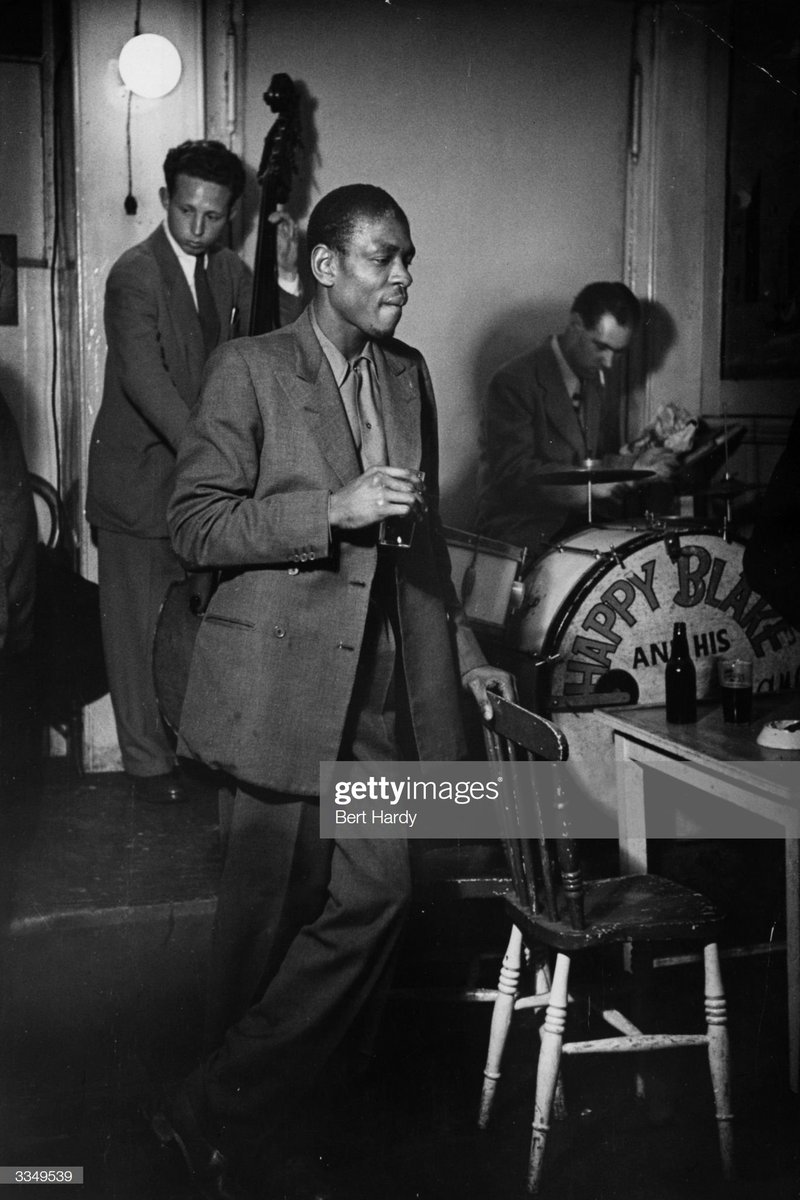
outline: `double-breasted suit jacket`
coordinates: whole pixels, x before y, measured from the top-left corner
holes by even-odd
[[[209,363],[200,405],[182,440],[169,522],[174,548],[189,568],[219,568],[223,575],[197,637],[180,728],[179,749],[252,785],[300,794],[317,794],[319,762],[337,757],[360,654],[377,559],[376,527],[331,535],[328,523],[328,496],[362,473],[340,394],[306,311],[294,324],[259,338],[241,339],[218,350]],[[432,386],[422,355],[397,340],[373,345],[390,463],[424,470],[431,506],[408,551],[394,552],[403,659],[415,736],[421,758],[451,760],[463,754],[457,674],[485,661],[458,605],[449,577],[449,562],[438,516],[438,461],[436,416]]]
[[[107,280],[104,318],[108,348],[102,402],[91,438],[86,518],[99,527],[140,537],[167,537],[166,510],[173,483],[177,445],[198,397],[206,356],[198,313],[188,284],[162,225],[146,239],[123,254],[113,266]],[[221,341],[247,329],[251,284],[251,272],[234,252],[221,247],[208,255],[207,276],[219,320]]]
[[[478,520],[480,532],[515,545],[528,546],[533,554],[541,553],[544,541],[563,529],[574,512],[565,493],[557,487],[546,487],[546,471],[557,466],[579,465],[587,456],[587,446],[594,459],[615,455],[620,446],[619,423],[616,404],[606,390],[594,389],[586,413],[586,443],[549,338],[534,350],[516,358],[500,368],[491,381],[482,420]]]

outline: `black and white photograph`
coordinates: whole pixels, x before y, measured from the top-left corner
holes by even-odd
[[[10,1198],[136,1200],[798,1200],[800,1089],[800,8],[772,0],[0,0],[0,1185]]]

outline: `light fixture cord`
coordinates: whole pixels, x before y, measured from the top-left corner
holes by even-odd
[[[126,125],[126,150],[128,181],[128,192],[124,201],[124,208],[127,215],[132,216],[136,215],[138,208],[138,202],[133,194],[132,171],[131,117],[133,93],[129,88],[127,100]],[[134,27],[134,37],[139,36],[140,32],[141,12],[141,0],[137,0]]]

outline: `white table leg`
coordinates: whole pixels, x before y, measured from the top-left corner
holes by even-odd
[[[617,760],[618,802],[617,808],[620,873],[626,875],[647,872],[647,850],[643,770],[639,762],[632,757],[632,753],[640,754],[642,749],[616,733]]]

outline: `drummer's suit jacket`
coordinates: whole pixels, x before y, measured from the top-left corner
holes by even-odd
[[[182,439],[168,521],[175,550],[189,568],[220,568],[222,576],[197,636],[180,726],[179,752],[219,768],[247,784],[295,794],[319,794],[319,761],[336,761],[353,689],[377,562],[376,526],[345,535],[328,529],[328,497],[362,472],[340,393],[306,311],[291,325],[261,337],[240,339],[218,349],[209,362],[199,406]],[[430,510],[415,531],[410,550],[394,552],[403,661],[415,737],[421,760],[454,760],[464,754],[459,697],[459,674],[485,661],[459,606],[449,576],[449,561],[438,514],[438,446],[433,390],[425,362],[417,350],[394,340],[373,345],[390,463],[425,470]]]
[[[517,546],[525,546],[534,558],[547,549],[543,542],[586,524],[586,491],[543,486],[543,474],[559,466],[578,466],[587,456],[578,420],[549,338],[543,344],[503,365],[491,380],[482,416],[480,447],[478,532]],[[587,441],[592,457],[609,459],[620,449],[619,410],[611,389],[594,388],[587,399]],[[609,505],[597,505],[597,515],[607,516]]]

